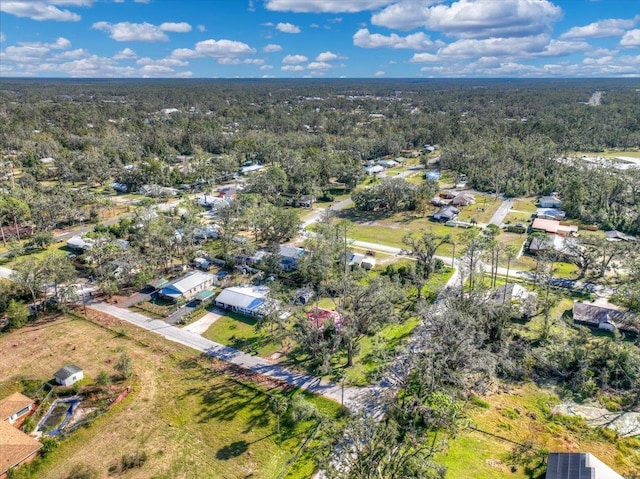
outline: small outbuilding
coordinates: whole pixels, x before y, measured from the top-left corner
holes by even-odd
[[[57,383],[62,386],[70,386],[84,378],[84,373],[82,369],[75,365],[71,364],[64,367],[54,373],[54,378]]]

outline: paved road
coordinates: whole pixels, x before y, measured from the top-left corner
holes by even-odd
[[[284,382],[291,385],[328,398],[338,402],[342,400],[342,390],[340,386],[303,373],[291,371],[281,366],[272,364],[262,358],[250,355],[204,338],[197,334],[190,331],[172,326],[163,321],[151,319],[139,314],[102,302],[94,302],[87,306],[91,308],[160,335],[171,341],[185,345],[208,355],[252,371]],[[364,389],[344,388],[344,404],[349,407],[356,407],[357,403],[356,399],[363,393]]]
[[[504,219],[514,205],[514,199],[505,199],[501,205],[491,218],[488,224],[493,224],[500,227],[503,223]]]

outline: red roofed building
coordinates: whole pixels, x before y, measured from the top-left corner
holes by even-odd
[[[326,322],[331,321],[338,329],[341,324],[341,316],[339,312],[334,310],[318,309],[314,309],[306,313],[306,315],[317,328],[321,328]]]

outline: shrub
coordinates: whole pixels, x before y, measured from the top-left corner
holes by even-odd
[[[490,404],[477,396],[474,395],[470,397],[469,402],[475,406],[481,408],[485,409],[489,409],[490,408]]]
[[[143,451],[141,452],[132,453],[121,456],[121,463],[122,471],[126,471],[130,469],[139,468],[143,466],[147,459],[147,454]]]
[[[109,467],[108,471],[110,475],[114,475],[121,474],[129,470],[142,467],[147,460],[147,456],[146,452],[142,451],[122,455],[119,461],[113,464]]]
[[[29,433],[33,432],[37,425],[37,424],[33,416],[28,416],[24,421],[22,425],[22,429],[25,433],[29,434]]]
[[[89,466],[81,464],[75,465],[65,479],[97,479],[99,476],[99,472]]]

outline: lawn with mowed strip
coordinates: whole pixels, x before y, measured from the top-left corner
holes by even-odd
[[[555,394],[532,384],[508,385],[498,381],[494,384],[495,392],[478,399],[472,399],[468,413],[470,427],[462,430],[457,436],[449,441],[448,454],[439,458],[448,468],[447,478],[467,477],[477,479],[520,479],[544,477],[545,467],[541,462],[547,452],[570,451],[590,452],[626,477],[636,477],[640,472],[640,440],[636,438],[618,438],[612,431],[592,429],[581,419],[553,414],[552,407],[560,402]],[[531,456],[536,458],[528,464],[534,470],[526,471],[522,464],[515,471],[511,470],[512,462],[509,456],[517,444],[532,444]]]
[[[315,421],[303,421],[294,426],[283,425],[281,433],[276,435],[276,420],[269,407],[269,394],[279,391],[274,384],[230,369],[226,364],[200,356],[191,349],[165,340],[159,336],[117,321],[111,321],[109,330],[83,320],[63,317],[51,322],[32,326],[0,336],[0,350],[11,353],[2,355],[0,371],[0,394],[6,395],[30,380],[47,381],[60,366],[70,363],[77,364],[84,369],[88,383],[102,371],[115,375],[113,366],[124,352],[132,358],[133,374],[128,383],[133,391],[121,402],[87,427],[78,429],[60,442],[60,446],[43,460],[27,467],[35,469],[28,477],[67,478],[74,465],[83,464],[94,468],[101,477],[108,477],[108,468],[128,453],[145,452],[148,458],[142,467],[126,472],[127,478],[274,478],[287,469],[288,462],[315,426]],[[314,467],[312,456],[306,455],[296,467],[296,474],[281,477],[310,477]],[[336,403],[313,396],[307,396],[323,411],[334,417],[339,407]]]

